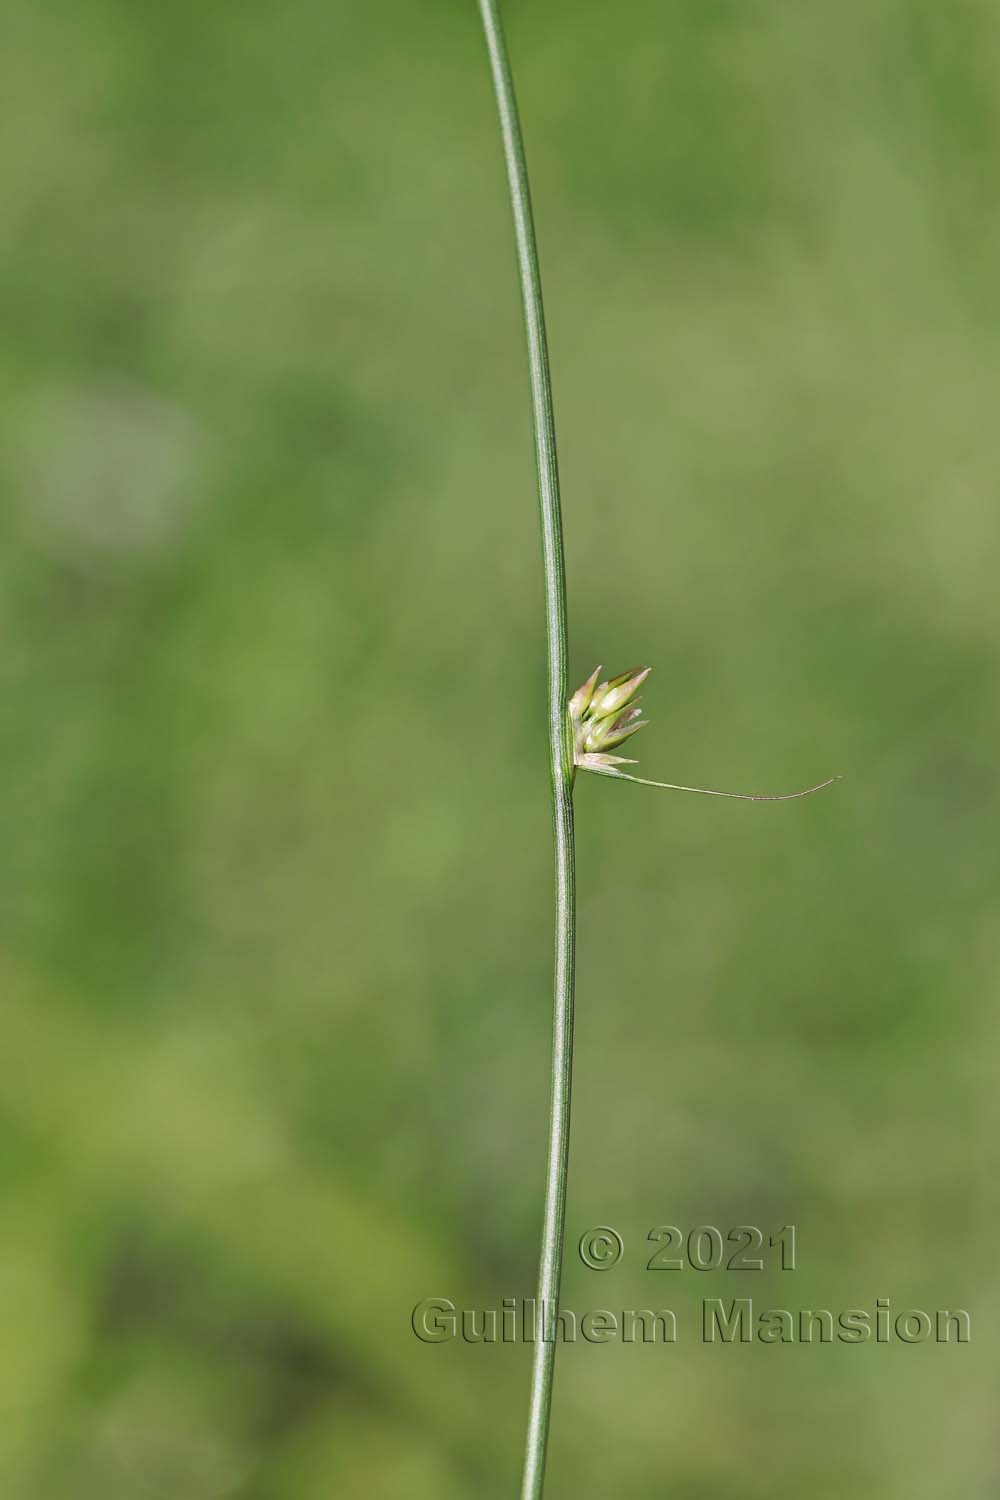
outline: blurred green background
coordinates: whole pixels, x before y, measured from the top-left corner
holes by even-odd
[[[530,1350],[417,1342],[409,1310],[428,1295],[479,1308],[534,1291],[546,1115],[551,935],[541,582],[522,339],[507,202],[485,59],[473,0],[277,5],[12,0],[0,68],[2,613],[2,1127],[0,1491],[12,1500],[283,1500],[508,1497],[517,1492]],[[1000,13],[986,0],[626,0],[509,0],[508,27],[533,174],[562,452],[574,678],[650,660],[645,774],[747,790],[785,790],[842,771],[836,790],[780,808],[686,798],[587,779],[578,788],[580,915],[577,1071],[565,1300],[573,1307],[674,1306],[683,1332],[674,1348],[575,1345],[560,1353],[548,1494],[638,1500],[856,1500],[997,1494],[998,907],[1000,210]],[[969,1308],[969,1346],[704,1347],[695,1335],[701,1297],[747,1295],[784,1306]],[[647,1273],[650,1226],[798,1225],[795,1274]],[[574,1242],[600,1222],[625,1236],[624,1262],[602,1276],[580,1265]]]

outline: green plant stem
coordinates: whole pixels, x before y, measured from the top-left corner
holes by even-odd
[[[567,734],[567,610],[557,458],[551,387],[540,278],[526,164],[514,90],[497,0],[479,0],[497,103],[514,226],[528,350],[545,587],[548,682],[548,730],[555,859],[555,952],[549,1131],[543,1225],[538,1284],[538,1312],[549,1321],[558,1308],[564,1240],[572,1075],[575,944],[575,879],[572,756]],[[521,1500],[538,1500],[542,1496],[550,1421],[556,1340],[538,1338],[534,1347],[530,1405]]]

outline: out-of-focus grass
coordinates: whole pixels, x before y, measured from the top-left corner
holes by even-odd
[[[532,1292],[541,1182],[550,944],[539,568],[521,344],[500,164],[474,6],[132,6],[14,4],[0,67],[2,232],[2,776],[5,1201],[0,1489],[17,1500],[508,1496],[517,1484],[529,1351],[416,1343],[408,1312],[429,1294],[480,1307]],[[570,1261],[566,1299],[575,1307],[673,1304],[686,1336],[674,1349],[577,1346],[561,1353],[550,1483],[553,1495],[851,1497],[994,1493],[995,1162],[997,697],[998,219],[1000,24],[988,4],[551,4],[507,7],[537,200],[562,445],[575,670],[650,659],[648,773],[766,791],[841,770],[849,779],[824,798],[780,808],[706,803],[597,782],[579,787],[581,905],[578,1082],[569,1233],[606,1221],[626,1235],[626,1261],[603,1278]],[[788,1306],[968,1306],[975,1342],[958,1347],[704,1348],[694,1336],[697,1299],[738,1293],[724,1276],[650,1277],[645,1230],[660,1222],[798,1224],[800,1269],[756,1294]]]

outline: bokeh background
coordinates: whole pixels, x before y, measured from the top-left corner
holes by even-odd
[[[0,1491],[12,1500],[281,1500],[510,1497],[517,1488],[530,1353],[525,1347],[422,1346],[409,1329],[412,1304],[432,1294],[481,1308],[534,1290],[546,1114],[551,936],[541,583],[523,350],[507,204],[484,54],[473,0],[385,0],[377,5],[12,0],[0,64],[2,616],[2,1129]],[[653,662],[641,767],[649,775],[745,790],[786,790],[840,771],[848,779],[820,798],[776,807],[709,801],[589,780],[578,787],[580,918],[577,1076],[565,1299],[574,1308],[672,1305],[682,1326],[676,1347],[569,1346],[559,1358],[549,1493],[696,1500],[983,1497],[997,1493],[998,860],[1000,340],[1000,13],[986,0],[578,0],[510,1],[506,11],[534,181],[562,452],[574,673]],[[699,1299],[751,1293],[765,1306],[969,1308],[969,1346],[704,1347],[696,1337]],[[799,1270],[758,1277],[644,1271],[652,1225],[797,1225]],[[600,1222],[619,1228],[627,1254],[613,1272],[586,1271],[571,1246]]]

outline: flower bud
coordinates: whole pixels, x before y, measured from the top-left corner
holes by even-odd
[[[590,709],[593,716],[600,717],[615,713],[630,702],[651,671],[649,666],[630,670],[602,684],[594,691]]]
[[[602,669],[599,665],[586,681],[577,690],[569,700],[569,710],[574,729],[578,726],[591,702],[596,682]]]
[[[638,764],[636,760],[609,754],[597,753],[583,753],[578,756],[576,764],[581,768],[597,772],[602,772],[623,764]]]
[[[647,724],[642,718],[642,710],[636,704],[617,715],[610,715],[590,722],[585,728],[582,748],[587,753],[615,747]]]

